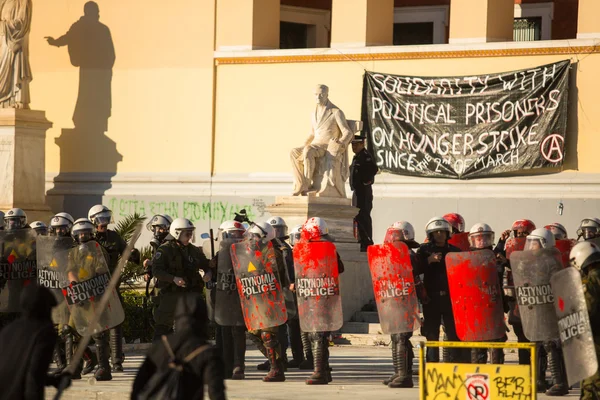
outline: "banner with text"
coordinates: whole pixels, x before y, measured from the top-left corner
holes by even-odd
[[[404,175],[466,179],[511,173],[516,171],[562,166],[565,155],[569,75],[570,60],[513,72],[475,76],[453,77],[412,77],[366,72],[363,84],[362,117],[370,148],[381,171]]]

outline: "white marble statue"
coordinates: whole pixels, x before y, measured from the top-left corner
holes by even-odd
[[[328,100],[328,87],[324,85],[317,85],[315,93],[317,104],[311,119],[311,132],[306,141],[304,146],[292,149],[290,156],[293,167],[294,177],[293,196],[306,195],[310,192],[315,192],[318,197],[346,197],[345,190],[345,183],[348,177],[349,169],[347,152],[348,146],[353,137],[354,132],[341,110]]]
[[[0,108],[17,108],[28,109],[30,101],[29,84],[32,79],[32,74],[29,61],[29,34],[31,26],[32,12],[32,0],[0,0]]]

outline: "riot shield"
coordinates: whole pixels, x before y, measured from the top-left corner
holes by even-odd
[[[248,330],[257,330],[283,325],[287,320],[287,311],[279,276],[273,246],[270,242],[251,237],[247,237],[244,241],[232,245],[230,251],[234,269],[238,291],[245,323]]]
[[[111,292],[108,304],[102,313],[97,326],[89,326],[96,311],[97,306],[110,280],[110,274],[105,256],[99,244],[92,240],[68,250],[66,267],[64,271],[70,284],[62,288],[73,322],[79,334],[83,336],[87,333],[97,334],[121,324],[124,320],[124,312],[115,287]]]
[[[453,234],[449,240],[448,239],[448,243],[454,246],[459,248],[461,250],[466,252],[470,250],[469,236],[469,232],[463,232],[461,233]]]
[[[295,282],[301,330],[305,332],[319,332],[334,331],[340,329],[343,324],[343,318],[341,298],[339,291],[339,274],[336,248],[332,242],[323,241],[308,242],[304,241],[296,244],[293,249],[295,272],[296,277]]]
[[[523,251],[526,242],[526,238],[510,238],[506,241],[505,248],[506,257],[509,261],[511,254],[515,251]]]
[[[412,332],[420,327],[418,302],[416,294],[412,267],[410,256],[410,251],[404,242],[395,242],[369,246],[367,250],[374,292],[381,326],[383,333],[390,334]]]
[[[35,245],[36,235],[34,230],[30,229],[23,229],[12,231],[0,231],[0,245],[1,249],[0,268],[0,312],[20,312],[20,299],[23,288],[36,281],[36,256]]]
[[[65,272],[68,259],[68,251],[73,245],[73,239],[69,237],[38,236],[36,240],[37,266],[37,281],[39,285],[47,288],[53,293],[58,305],[52,309],[52,319],[54,323],[62,326],[68,324],[70,313],[61,289],[69,285]]]
[[[469,252],[451,253],[446,254],[446,267],[456,329],[457,334],[461,341],[491,341],[502,338],[506,334],[500,282],[494,253],[489,249]]]
[[[564,268],[568,267],[570,264],[570,252],[573,246],[577,243],[570,239],[564,239],[560,240],[557,240],[555,245],[561,254],[562,263]]]
[[[545,248],[540,250],[516,251],[511,255],[511,265],[515,287],[515,294],[525,335],[530,341],[543,341],[559,339],[559,335],[556,314],[554,310],[554,298],[549,278],[556,272],[563,270],[560,252],[555,248]]]
[[[215,321],[222,326],[245,326],[241,305],[230,251],[232,244],[241,242],[239,240],[227,239],[219,241],[219,247],[217,271],[216,293],[215,312]]]
[[[598,364],[590,321],[582,284],[580,273],[574,268],[569,267],[554,274],[550,280],[554,296],[554,307],[558,321],[558,327],[563,350],[566,370],[569,385],[572,385],[595,374],[598,369]]]

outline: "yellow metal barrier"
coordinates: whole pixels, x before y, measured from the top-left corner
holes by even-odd
[[[494,400],[501,399],[524,400],[533,400],[537,399],[536,390],[536,343],[462,342],[430,342],[420,342],[419,351],[419,387],[421,400],[436,399],[469,400]],[[426,347],[473,348],[507,348],[526,349],[530,351],[531,365],[437,363],[425,361]]]

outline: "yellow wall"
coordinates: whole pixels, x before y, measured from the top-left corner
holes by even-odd
[[[100,21],[110,29],[116,55],[112,78],[112,115],[108,121],[107,140],[98,133],[79,130],[69,138],[89,135],[88,141],[71,140],[62,155],[54,139],[62,135],[62,129],[71,130],[74,126],[72,118],[78,94],[79,68],[71,65],[66,46],[60,48],[49,46],[44,39],[45,36],[59,37],[68,31],[71,25],[81,17],[86,0],[54,0],[50,1],[34,1],[33,25],[30,37],[30,50],[34,79],[32,83],[32,109],[46,110],[47,116],[55,125],[47,134],[46,172],[99,172],[210,171],[211,157],[213,77],[214,21],[214,0],[180,0],[171,3],[158,0],[97,0],[100,11]],[[116,150],[123,158],[114,171],[115,162],[103,160],[98,156],[98,149],[110,149],[110,140],[116,142]],[[169,153],[183,149],[188,151],[187,155],[169,161]],[[86,143],[79,151],[86,153],[85,158],[78,154],[75,147]],[[111,154],[107,158],[119,159],[119,155]]]
[[[219,65],[217,71],[216,130],[216,173],[273,172],[290,172],[289,150],[293,147],[302,145],[310,127],[310,116],[314,109],[313,89],[316,84],[323,83],[330,86],[330,100],[344,111],[348,119],[360,119],[363,69],[393,74],[427,76],[448,76],[491,73],[533,67],[569,58],[563,55],[538,56],[404,60],[393,61],[329,62],[270,64]],[[597,150],[600,146],[600,114],[595,111],[600,108],[600,85],[597,79],[597,72],[600,68],[600,54],[592,54],[581,58],[577,71],[577,87],[571,86],[570,91],[577,91],[578,101],[569,101],[570,132],[567,141],[567,160],[564,169],[577,169],[582,172],[600,172]],[[241,144],[240,150],[248,161],[243,164],[238,163],[240,153],[232,153],[229,144],[235,142]],[[576,140],[572,127],[577,118],[579,134]],[[577,141],[577,153],[571,146]]]

